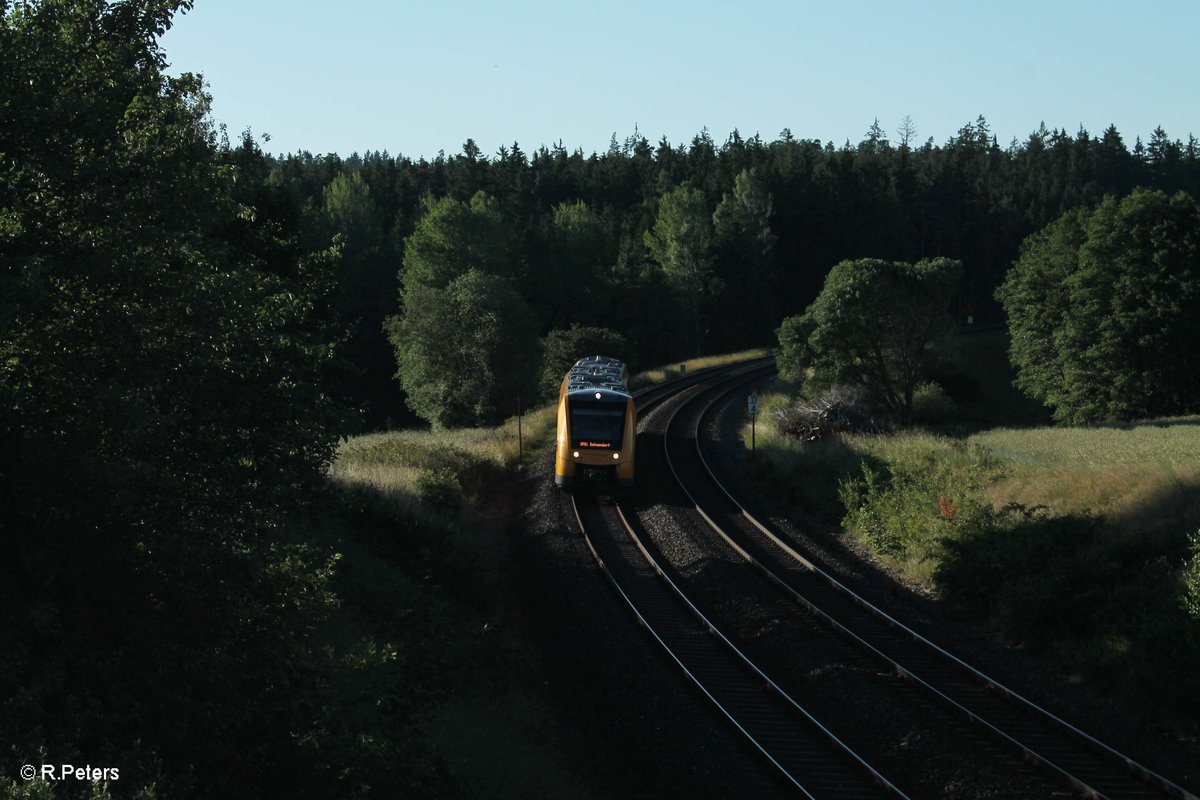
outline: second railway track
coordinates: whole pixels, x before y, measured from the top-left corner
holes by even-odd
[[[636,522],[631,523],[617,504],[594,498],[573,498],[572,504],[579,528],[596,562],[646,630],[714,708],[774,767],[778,776],[801,796],[811,798],[906,797],[903,793],[843,743],[776,684],[710,622],[669,577],[644,545]],[[638,393],[638,404],[641,414],[676,394],[711,380],[720,385],[756,380],[774,371],[768,358],[743,365],[713,370]]]
[[[791,596],[887,668],[934,697],[939,704],[982,728],[1022,757],[1033,760],[1079,795],[1100,798],[1153,798],[1170,797],[1196,800],[1196,796],[1058,719],[925,639],[845,588],[797,550],[794,545],[747,512],[711,471],[702,452],[700,431],[712,409],[736,387],[729,383],[699,391],[672,412],[662,444],[668,465],[698,515],[743,558]]]
[[[573,503],[579,525],[597,562],[646,630],[713,706],[778,770],[780,777],[806,798],[867,798],[904,796],[844,745],[777,686],[690,604],[643,546],[638,533],[617,507],[595,499],[578,499]]]

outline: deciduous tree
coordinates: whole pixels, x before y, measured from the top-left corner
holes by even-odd
[[[422,203],[422,216],[410,236],[406,239],[401,280],[405,290],[418,285],[441,290],[471,269],[498,276],[517,277],[519,272],[519,255],[516,242],[498,204],[481,190],[466,203],[447,197],[436,200],[427,197]]]
[[[719,277],[724,289],[711,312],[716,326],[722,328],[722,340],[726,347],[737,348],[763,344],[769,340],[777,310],[778,277],[775,267],[774,250],[777,239],[770,227],[773,199],[756,170],[742,170],[735,179],[732,192],[725,195],[713,214],[713,224],[716,256],[714,271]]]
[[[604,355],[624,361],[627,366],[631,366],[631,349],[624,336],[617,332],[604,328],[573,325],[567,330],[553,330],[544,338],[543,363],[538,395],[545,400],[556,399],[563,376],[578,359],[591,355]]]
[[[686,185],[681,185],[660,197],[658,213],[654,226],[644,237],[646,248],[652,258],[663,270],[678,295],[689,309],[689,341],[694,351],[699,352],[702,338],[700,307],[703,296],[716,290],[712,268],[712,222],[703,193]],[[703,152],[703,143],[694,144],[697,150]]]
[[[960,262],[942,258],[912,264],[869,259],[840,262],[831,269],[819,296],[803,315],[786,318],[778,332],[781,349],[779,364],[783,376],[819,386],[845,382],[865,386],[873,402],[905,421],[911,416],[913,392],[931,366],[931,346],[951,331],[949,304],[956,291],[962,270]]]
[[[341,252],[335,276],[334,300],[342,342],[334,375],[336,396],[341,402],[358,409],[367,423],[378,425],[401,409],[399,393],[391,376],[394,369],[393,351],[383,330],[384,320],[398,311],[398,293],[383,289],[393,284],[398,265],[384,243],[381,214],[360,172],[339,172],[322,191],[321,215],[327,240],[336,240]]]
[[[1025,241],[1019,258],[996,294],[1009,316],[1012,361],[1018,370],[1017,386],[1054,409],[1056,419],[1069,422],[1127,419],[1181,413],[1200,407],[1200,206],[1183,192],[1171,197],[1160,191],[1137,190],[1121,201],[1109,197],[1094,211],[1072,211]]]
[[[303,761],[294,742],[303,714],[291,688],[306,653],[304,639],[328,601],[323,568],[282,533],[321,485],[337,434],[319,378],[330,348],[321,320],[331,258],[303,250],[295,203],[261,183],[262,156],[250,140],[233,152],[218,147],[199,76],[169,77],[158,40],[189,1],[44,0],[0,5],[0,276],[4,283],[0,328],[0,625],[7,634],[0,663],[0,686],[9,687],[0,718],[0,772],[10,775],[44,743],[64,762],[78,758],[120,765],[131,789],[150,782],[170,796],[230,795],[266,781],[287,794]],[[232,751],[252,753],[253,766],[228,760]],[[228,767],[201,777],[195,765],[218,764]]]
[[[441,289],[419,284],[407,288],[404,312],[387,323],[399,366],[396,375],[413,411],[439,428],[497,423],[515,412],[516,397],[532,398],[541,354],[536,316],[506,278],[471,269]]]
[[[555,205],[541,233],[542,246],[532,259],[534,267],[530,283],[530,300],[539,310],[544,328],[566,328],[574,324],[591,324],[601,320],[609,313],[612,294],[608,274],[616,260],[617,255],[615,243],[606,223],[585,202]]]

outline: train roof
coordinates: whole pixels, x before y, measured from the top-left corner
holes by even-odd
[[[568,371],[565,390],[569,393],[580,391],[600,389],[630,395],[626,383],[628,372],[624,363],[614,358],[596,355],[579,359]]]

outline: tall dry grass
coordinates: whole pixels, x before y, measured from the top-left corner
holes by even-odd
[[[1127,530],[1151,530],[1166,525],[1196,527],[1200,522],[1200,417],[1183,417],[1120,425],[1061,428],[997,429],[975,434],[968,440],[989,449],[1006,465],[1006,475],[987,490],[988,498],[999,507],[1011,502],[1046,506],[1054,514],[1091,512],[1105,516],[1115,527]]]
[[[469,428],[449,430],[399,430],[352,437],[341,444],[328,474],[335,484],[349,487],[368,488],[414,508],[418,500],[417,484],[423,474],[448,469],[468,491],[489,470],[501,470],[531,461],[553,440],[556,421],[556,407],[546,406],[527,413],[522,420],[519,440],[517,419],[513,418],[496,427]]]
[[[684,365],[686,374],[697,370],[765,357],[772,352],[770,348],[758,348],[735,353],[707,356],[684,360],[668,365],[664,365],[638,373],[631,377],[629,384],[630,390],[635,391],[665,382],[665,381],[680,377],[680,364]]]

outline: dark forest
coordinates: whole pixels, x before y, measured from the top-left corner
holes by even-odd
[[[484,233],[503,267],[478,266],[508,273],[536,314],[542,334],[574,324],[613,328],[635,343],[640,364],[660,363],[682,356],[770,344],[782,318],[802,312],[819,292],[828,269],[843,259],[868,257],[910,261],[942,256],[963,261],[965,271],[955,309],[960,326],[1003,323],[1002,311],[993,297],[1025,239],[1072,208],[1094,208],[1107,194],[1122,198],[1137,186],[1196,194],[1200,189],[1200,150],[1195,136],[1174,140],[1161,127],[1130,144],[1114,126],[1097,135],[1042,127],[1023,140],[999,145],[982,115],[944,143],[912,141],[915,125],[910,119],[893,137],[872,123],[859,143],[836,145],[782,133],[772,141],[731,132],[720,145],[704,130],[685,145],[650,141],[638,132],[588,156],[559,144],[526,154],[516,142],[489,158],[469,139],[458,154],[417,161],[384,153],[316,156],[304,153],[262,160],[260,179],[284,187],[313,223],[307,229],[322,241],[342,233],[344,252],[339,274],[343,319],[349,321],[348,368],[359,377],[344,399],[367,410],[368,426],[403,418],[399,394],[390,379],[395,357],[380,330],[384,319],[398,312],[405,241],[415,231],[432,197],[467,204],[482,191],[499,222]],[[685,336],[688,299],[673,286],[645,242],[660,213],[660,199],[680,186],[701,192],[703,209],[678,212],[707,218],[706,278],[700,290],[701,329],[696,337]]]

